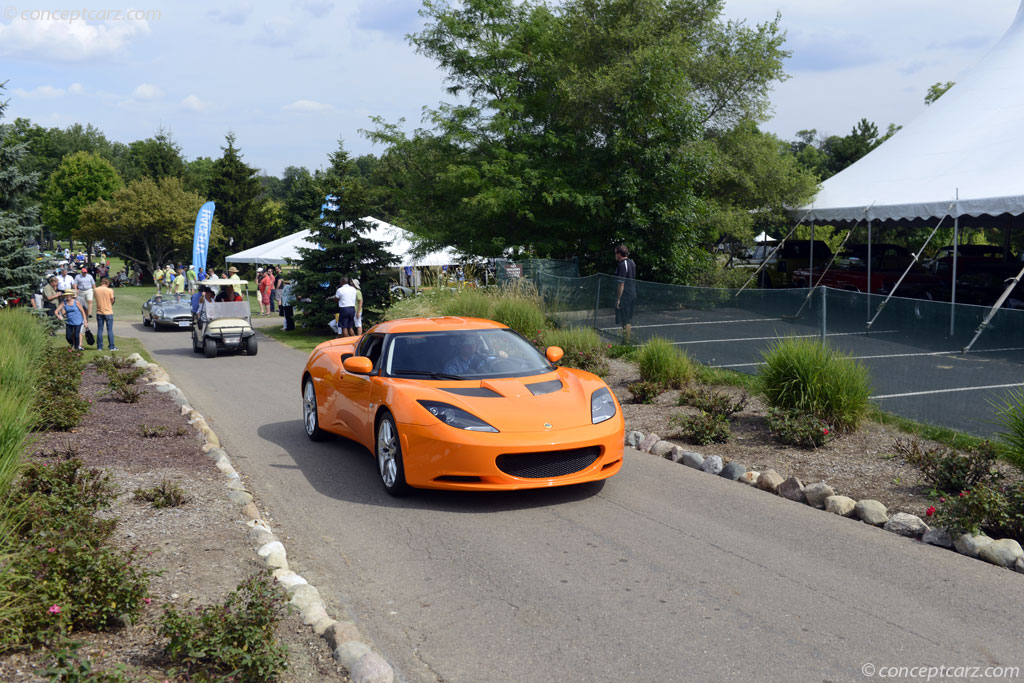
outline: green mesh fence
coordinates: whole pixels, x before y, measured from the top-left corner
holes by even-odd
[[[579,276],[578,260],[526,259],[518,261],[513,261],[505,259],[495,259],[495,274],[499,284],[513,278],[507,267],[512,266],[514,271],[517,266],[521,273],[521,277],[538,282],[542,276],[551,276],[567,278],[574,278]]]
[[[641,343],[652,336],[664,337],[707,365],[756,374],[764,351],[780,337],[791,336],[821,339],[865,364],[871,372],[874,389],[873,401],[884,410],[922,422],[945,426],[987,438],[996,432],[992,402],[1001,400],[1013,388],[1024,386],[1024,311],[1000,309],[968,354],[961,353],[988,312],[986,307],[892,297],[875,317],[884,297],[820,287],[810,292],[805,289],[771,289],[733,290],[678,286],[637,281],[637,303],[632,320],[631,343]],[[617,279],[611,276],[568,277],[555,274],[541,265],[532,275],[551,315],[560,325],[593,327],[610,341],[623,341],[623,328],[616,319]]]

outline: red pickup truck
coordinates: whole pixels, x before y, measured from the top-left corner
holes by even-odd
[[[853,245],[838,256],[832,266],[822,276],[826,263],[819,267],[815,265],[813,276],[806,267],[794,270],[791,276],[795,287],[807,287],[819,284],[838,289],[888,295],[913,260],[913,255],[904,247],[892,244],[872,244],[871,249],[871,262],[870,287],[868,280],[868,245]],[[945,288],[942,279],[916,263],[911,269],[896,292],[896,296],[930,299],[940,299]]]

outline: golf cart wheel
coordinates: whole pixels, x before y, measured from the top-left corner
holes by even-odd
[[[216,341],[210,338],[206,338],[204,341],[204,351],[206,358],[215,358],[217,355],[217,346]]]
[[[246,352],[248,356],[253,356],[257,355],[258,349],[258,344],[255,335],[252,335],[246,342]]]
[[[195,329],[193,329],[192,334],[192,339],[193,351],[196,353],[202,353],[204,350],[202,345],[199,341]]]

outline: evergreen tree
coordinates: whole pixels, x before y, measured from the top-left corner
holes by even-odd
[[[36,186],[38,175],[22,171],[22,163],[28,152],[26,143],[17,141],[9,125],[0,123],[0,305],[4,305],[7,298],[19,297],[29,298],[42,278],[46,267],[44,261],[36,261],[35,252],[28,245],[40,237],[41,225],[37,221],[38,210],[29,202],[29,196]],[[0,99],[0,122],[7,106],[7,101]],[[0,82],[0,94],[6,85]]]
[[[262,190],[257,170],[244,163],[239,149],[235,147],[236,138],[232,132],[226,135],[227,147],[222,148],[223,156],[214,162],[209,189],[210,197],[216,204],[216,214],[224,229],[224,234],[228,241],[228,253],[236,252],[255,246],[272,238],[264,234],[264,221],[262,215]],[[220,258],[211,258],[209,262],[219,262]]]
[[[363,295],[364,329],[370,325],[370,308],[379,308],[387,295],[388,279],[387,271],[395,265],[397,260],[381,243],[368,236],[374,225],[364,219],[375,205],[374,195],[339,140],[338,150],[329,155],[331,165],[321,178],[321,190],[330,198],[323,210],[323,216],[310,220],[307,226],[311,231],[311,241],[319,245],[319,249],[300,249],[301,267],[293,273],[296,295],[302,301],[300,319],[306,327],[325,327],[337,311],[337,303],[333,296],[342,276],[358,277]]]

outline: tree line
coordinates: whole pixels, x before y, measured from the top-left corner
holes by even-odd
[[[809,202],[821,182],[863,156],[899,129],[890,123],[885,133],[863,118],[845,137],[804,130],[788,141],[760,129],[768,118],[770,89],[787,78],[782,65],[788,55],[780,17],[755,26],[722,18],[723,0],[466,0],[423,0],[424,30],[408,38],[417,51],[435,61],[446,76],[450,101],[426,109],[420,128],[375,117],[363,134],[383,147],[381,154],[350,159],[342,144],[328,154],[330,168],[318,172],[290,165],[280,177],[262,174],[244,161],[238,139],[228,132],[220,156],[188,160],[167,130],[127,144],[111,140],[90,124],[48,129],[23,118],[0,126],[0,152],[13,160],[0,171],[0,211],[23,211],[15,222],[47,236],[102,242],[109,250],[148,269],[171,259],[188,261],[194,214],[207,199],[217,202],[210,258],[215,263],[226,255],[305,228],[319,229],[324,196],[346,189],[342,177],[359,183],[359,208],[410,230],[426,249],[449,246],[475,256],[577,258],[584,273],[611,270],[615,243],[626,241],[642,267],[642,279],[679,283],[705,283],[718,266],[712,254],[718,244],[748,244],[755,233],[787,223],[785,208]],[[368,226],[337,216],[347,228],[322,239],[350,239]],[[953,84],[932,85],[925,100],[929,105]],[[3,180],[13,167],[23,184]]]

